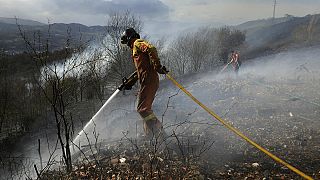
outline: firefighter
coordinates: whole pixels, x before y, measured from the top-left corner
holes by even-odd
[[[153,45],[142,39],[140,39],[140,35],[132,28],[129,28],[124,31],[121,37],[121,43],[126,44],[132,51],[132,56],[134,65],[135,65],[138,78],[140,85],[140,89],[138,95],[137,111],[143,119],[143,125],[145,134],[149,138],[162,133],[162,124],[155,115],[152,110],[152,104],[159,86],[159,78],[158,74],[164,74],[168,73],[166,67],[161,65],[156,48]]]
[[[241,65],[240,57],[238,52],[235,51],[231,51],[230,61],[229,64],[232,63],[232,65],[237,75],[239,70],[239,69]]]

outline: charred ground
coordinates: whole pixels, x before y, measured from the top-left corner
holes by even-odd
[[[43,177],[67,178],[72,179],[82,178],[87,179],[113,179],[117,178],[124,179],[142,178],[151,179],[273,179],[299,179],[299,176],[276,162],[228,130],[195,104],[179,90],[165,81],[156,98],[155,111],[162,120],[168,136],[165,143],[153,143],[142,141],[139,134],[142,130],[134,109],[134,93],[117,98],[112,106],[104,113],[105,117],[96,121],[96,125],[100,142],[84,145],[82,150],[74,155],[76,169],[70,174],[65,174],[60,171],[49,171],[44,173]],[[256,63],[247,63],[238,77],[233,72],[217,75],[209,73],[184,78],[183,83],[191,93],[227,121],[257,143],[295,167],[316,179],[320,178],[319,134],[320,98],[318,90],[320,86],[319,79],[319,65],[316,48],[289,52],[263,58],[263,61]]]

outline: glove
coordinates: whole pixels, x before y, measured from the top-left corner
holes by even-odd
[[[131,90],[134,85],[136,81],[135,79],[129,79],[131,78],[127,79],[125,76],[122,80],[123,82],[123,89],[126,90]]]
[[[157,68],[157,72],[160,74],[167,74],[169,72],[166,68],[165,66],[159,66],[161,67]]]
[[[122,80],[124,86],[123,87],[124,90],[131,90],[133,85],[132,85],[128,83],[128,79],[125,77],[123,77]]]
[[[122,81],[123,83],[123,89],[127,90],[131,90],[133,86],[134,86],[138,79],[138,75],[136,70],[135,72],[130,75],[129,78],[123,77]]]

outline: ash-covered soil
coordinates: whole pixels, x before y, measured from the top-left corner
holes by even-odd
[[[169,82],[164,80],[155,100],[154,111],[163,122],[167,137],[164,143],[150,143],[141,140],[141,122],[135,111],[135,90],[131,94],[118,97],[96,122],[94,128],[99,134],[96,138],[88,137],[91,141],[91,147],[84,140],[81,151],[74,154],[75,168],[71,174],[66,174],[61,171],[47,171],[42,177],[69,179],[201,179],[302,179],[301,177],[272,159],[227,129]],[[320,179],[320,67],[320,52],[317,48],[285,53],[263,58],[259,62],[244,63],[239,76],[235,75],[231,69],[223,74],[217,75],[213,73],[201,74],[179,80],[192,94],[216,113],[251,139],[278,157],[315,179]]]

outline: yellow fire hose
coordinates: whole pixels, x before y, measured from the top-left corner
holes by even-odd
[[[288,168],[305,179],[312,180],[313,178],[307,175],[301,171],[294,167],[289,164],[283,160],[279,158],[270,152],[253,141],[246,136],[241,132],[231,125],[225,121],[214,112],[207,107],[198,100],[189,92],[181,85],[167,73],[166,76],[178,87],[195,102],[211,115],[217,119],[220,122],[227,128],[258,149],[273,159],[277,162],[280,163]]]

